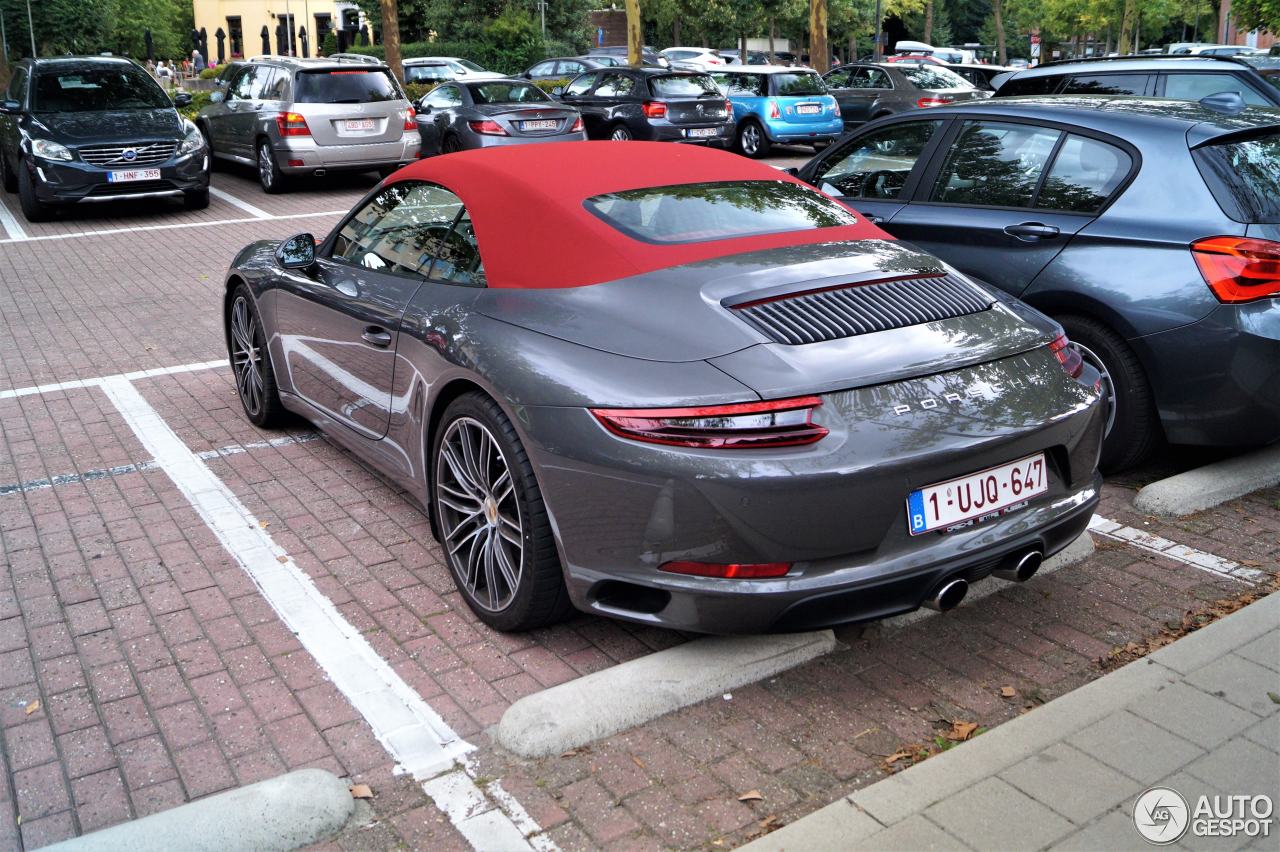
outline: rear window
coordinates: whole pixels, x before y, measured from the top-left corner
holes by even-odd
[[[627,236],[646,242],[665,244],[696,243],[783,232],[800,231],[854,224],[857,220],[847,208],[809,189],[789,181],[756,181],[704,183],[640,189],[595,196],[585,200],[587,209]]]
[[[815,73],[780,73],[775,76],[775,94],[779,96],[812,96],[825,94],[827,90],[820,77]]]
[[[114,63],[108,67],[78,66],[63,70],[41,69],[34,77],[31,108],[33,112],[50,113],[83,112],[113,110],[154,109],[174,106],[167,95],[149,75],[136,66]]]
[[[1063,77],[1055,75],[1036,75],[1038,76],[1016,77],[1007,80],[997,89],[997,95],[1002,97],[1047,95],[1054,93]]]
[[[362,103],[390,101],[404,98],[386,70],[342,69],[329,71],[302,71],[297,74],[295,101],[303,103]]]
[[[538,87],[531,84],[523,83],[492,82],[470,85],[469,89],[473,99],[478,104],[492,104],[544,102],[550,100]]]
[[[1234,220],[1250,223],[1280,223],[1280,133],[1269,130],[1247,138],[1236,137],[1221,143],[1201,147],[1194,152],[1196,162],[1220,206]]]
[[[700,74],[696,75],[670,76],[658,76],[650,79],[650,88],[654,97],[665,98],[678,98],[685,97],[694,98],[706,95],[712,95],[721,96],[721,92],[712,78],[707,75]]]
[[[1079,75],[1072,77],[1062,93],[1067,94],[1123,95],[1143,96],[1147,90],[1148,74],[1095,74],[1093,75]]]
[[[918,89],[932,90],[947,89],[973,89],[973,85],[963,78],[946,68],[923,65],[909,67],[899,66],[901,73]]]
[[[405,81],[410,83],[419,82],[433,82],[449,79],[453,76],[445,65],[404,65]]]

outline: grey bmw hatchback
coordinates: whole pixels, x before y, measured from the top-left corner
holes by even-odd
[[[969,585],[993,574],[1022,581],[1085,529],[1100,494],[1096,465],[1107,411],[1097,372],[1082,363],[1055,322],[887,235],[831,198],[765,165],[723,152],[654,143],[577,142],[460,152],[417,162],[374,189],[318,244],[309,234],[248,245],[225,277],[225,331],[240,400],[250,421],[266,427],[295,411],[422,500],[459,590],[480,619],[499,630],[530,630],[578,610],[655,625],[717,633],[807,629],[959,603]],[[510,210],[538,210],[536,218],[512,218]]]

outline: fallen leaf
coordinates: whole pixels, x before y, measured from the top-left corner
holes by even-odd
[[[1268,692],[1267,694],[1269,698],[1272,702],[1276,704],[1280,704],[1280,694],[1273,692]]]
[[[1007,698],[1011,698],[1016,696],[1016,690],[1011,686],[1005,686],[1001,688],[1001,695]]]
[[[356,799],[369,799],[373,798],[373,793],[370,787],[365,784],[356,784],[349,788],[352,797]]]
[[[266,520],[260,520],[259,523],[260,528],[265,529],[270,525],[270,522]]]
[[[754,789],[738,796],[738,801],[742,802],[759,801],[763,801],[764,797],[758,790]]]
[[[1245,566],[1252,567],[1261,567],[1263,563],[1254,560],[1246,559],[1241,559],[1240,564]]]
[[[972,722],[952,721],[952,729],[947,735],[949,739],[956,741],[965,741],[969,739],[979,727],[977,723]]]
[[[584,754],[588,754],[592,751],[589,746],[585,746],[577,748],[570,749],[560,754],[560,757],[565,758],[575,757]]]
[[[646,764],[639,758],[633,755],[632,754],[631,758],[634,763],[642,770],[646,769]]]
[[[283,564],[288,562],[288,557],[284,555],[281,555],[276,558],[278,562]]]
[[[886,765],[891,765],[897,762],[914,756],[915,752],[906,750],[900,750],[885,758],[883,762]]]
[[[32,701],[25,706],[25,714],[30,715],[38,711],[42,705],[39,699],[38,699]]]

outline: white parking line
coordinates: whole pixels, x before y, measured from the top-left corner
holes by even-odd
[[[97,387],[105,381],[115,379],[136,380],[230,366],[227,358],[213,361],[192,363],[164,368],[159,368],[87,379],[79,379],[62,382],[4,390],[0,390],[0,399],[5,399],[67,390]]]
[[[8,235],[9,239],[4,241],[24,241],[28,239],[28,236],[15,217],[4,202],[0,200],[0,225]]]
[[[264,219],[268,218],[272,218],[271,214],[225,191],[210,185],[209,193],[215,197],[240,208],[255,217]]]
[[[1268,578],[1269,574],[1237,563],[1122,524],[1096,515],[1091,520],[1089,526],[1090,531],[1166,557],[1214,575],[1248,583],[1259,583]]]
[[[90,230],[59,234],[15,237],[0,240],[0,244],[19,242],[49,241],[143,232],[250,223],[263,221],[258,217],[249,218],[229,219],[149,225],[132,227]],[[330,217],[344,215],[346,210],[327,211],[271,216],[272,220],[287,220],[317,217]]]

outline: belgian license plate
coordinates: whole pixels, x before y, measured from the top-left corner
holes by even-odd
[[[374,120],[370,118],[365,118],[361,119],[348,119],[344,120],[344,129],[348,131],[369,131],[374,130],[375,126]]]
[[[810,115],[819,114],[822,110],[822,106],[815,104],[801,104],[796,107],[797,114],[804,115]]]
[[[1044,453],[1037,454],[972,474],[922,488],[911,493],[908,498],[908,518],[909,532],[914,535],[951,527],[974,519],[994,517],[1025,504],[1029,499],[1048,490]]]
[[[521,129],[526,131],[541,130],[555,130],[559,123],[555,120],[545,119],[547,120],[526,120],[521,122]]]
[[[138,169],[134,170],[114,171],[108,172],[108,182],[114,183],[153,180],[157,180],[161,178],[161,173],[160,169]]]
[[[719,128],[713,127],[707,128],[691,128],[686,131],[688,138],[703,138],[717,136],[719,133]]]

